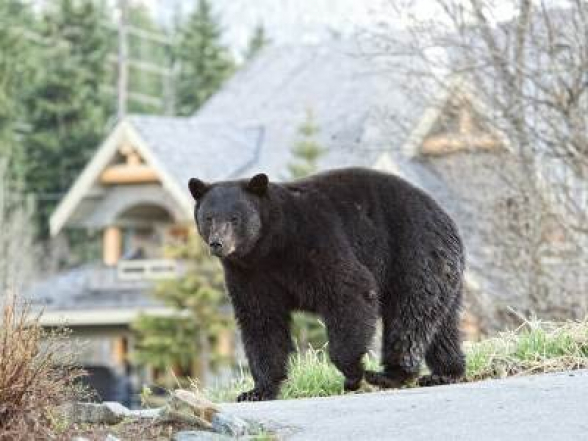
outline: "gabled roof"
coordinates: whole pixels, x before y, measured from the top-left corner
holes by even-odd
[[[144,159],[145,162],[155,170],[163,186],[180,205],[189,206],[189,198],[182,191],[163,164],[159,155],[154,154],[149,144],[145,143],[134,127],[127,121],[119,122],[96,152],[66,195],[62,200],[50,218],[50,231],[52,235],[58,234],[85,197],[90,194],[91,190],[98,180],[101,173],[115,157],[121,142],[125,140],[133,145]]]
[[[493,114],[492,110],[476,95],[472,86],[463,76],[457,75],[451,75],[444,87],[440,87],[433,92],[430,100],[423,112],[422,116],[417,120],[401,148],[404,154],[410,157],[418,155],[418,150],[435,125],[440,119],[450,103],[455,97],[467,101],[472,107],[473,113],[485,120],[489,120]],[[501,131],[490,125],[486,125],[485,129],[499,141],[501,146],[508,149],[510,145],[508,137]]]
[[[261,128],[264,133],[258,161],[242,172],[251,174],[262,170],[274,179],[287,179],[289,175],[287,166],[291,159],[291,150],[298,137],[298,130],[310,110],[319,129],[318,140],[327,152],[319,160],[320,168],[332,168],[352,165],[372,166],[382,153],[400,145],[406,134],[387,126],[385,135],[381,131],[382,123],[393,117],[414,120],[422,114],[422,107],[403,99],[403,83],[400,76],[372,57],[368,57],[355,41],[331,41],[315,45],[300,45],[268,47],[259,54],[250,65],[238,72],[193,118],[200,122],[233,124],[240,127],[253,126]]]
[[[204,180],[215,180],[236,175],[241,167],[250,162],[255,160],[257,147],[263,135],[261,128],[254,125],[239,127],[229,121],[213,123],[202,122],[198,119],[188,118],[150,116],[130,116],[129,122],[160,163],[173,177],[174,181],[184,189],[187,189],[187,182],[196,173]]]

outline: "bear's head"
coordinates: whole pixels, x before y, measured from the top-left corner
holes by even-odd
[[[189,180],[189,189],[196,202],[194,217],[199,234],[208,245],[212,254],[221,258],[243,258],[255,247],[261,237],[263,212],[262,208],[263,200],[267,195],[269,183],[268,178],[265,174],[259,174],[247,181],[232,181],[209,184],[195,178]]]

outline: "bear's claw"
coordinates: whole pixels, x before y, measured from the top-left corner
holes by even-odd
[[[252,390],[244,392],[237,396],[236,402],[243,402],[252,401],[250,402],[258,401],[262,401],[271,400],[275,399],[275,394],[268,393],[258,389],[252,389]]]
[[[419,378],[417,382],[420,387],[428,387],[441,385],[454,384],[460,382],[460,379],[451,376],[430,374],[432,375],[426,375]]]
[[[400,388],[407,384],[412,378],[411,376],[407,375],[394,375],[388,374],[384,372],[379,372],[368,370],[365,373],[365,380],[370,384],[378,387],[387,389],[396,388]]]

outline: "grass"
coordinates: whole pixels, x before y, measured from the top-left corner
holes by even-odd
[[[325,350],[309,348],[306,352],[297,352],[290,357],[288,379],[282,384],[280,398],[285,399],[291,399],[311,397],[324,397],[343,394],[343,376],[332,364],[329,360]],[[228,384],[218,386],[205,391],[206,396],[214,402],[230,402],[235,400],[238,394],[253,387],[252,377],[242,368],[236,378]],[[365,359],[365,365],[370,369],[378,369],[378,361],[373,354],[368,354]],[[362,390],[367,391],[375,390],[366,384]]]
[[[497,337],[488,339],[471,345],[467,350],[467,381],[474,381],[489,378],[499,378],[509,376],[522,375],[588,368],[588,319],[578,322],[555,323],[536,320],[524,322],[517,330],[500,333]]]
[[[501,333],[494,337],[479,342],[465,344],[467,367],[466,381],[471,382],[486,379],[588,368],[588,318],[583,321],[558,323],[535,320],[526,321],[516,330]],[[343,394],[343,377],[329,361],[325,351],[308,349],[305,353],[297,353],[291,357],[289,364],[289,375],[282,387],[280,398],[285,399],[339,395]],[[207,391],[207,395],[215,402],[233,401],[240,392],[251,389],[253,385],[252,378],[242,369],[240,375],[230,384]],[[365,357],[366,368],[375,369],[379,366],[375,355],[371,354]],[[365,392],[376,390],[368,385],[364,385],[360,391]]]

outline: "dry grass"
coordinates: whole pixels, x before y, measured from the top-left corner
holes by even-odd
[[[16,299],[6,299],[2,306],[0,321],[0,439],[52,439],[59,438],[60,432],[68,428],[56,423],[51,411],[69,400],[80,398],[81,390],[76,384],[76,380],[83,374],[81,370],[72,367],[73,355],[65,331],[49,333],[44,332],[39,324],[40,315],[32,313],[29,304],[19,304]]]

